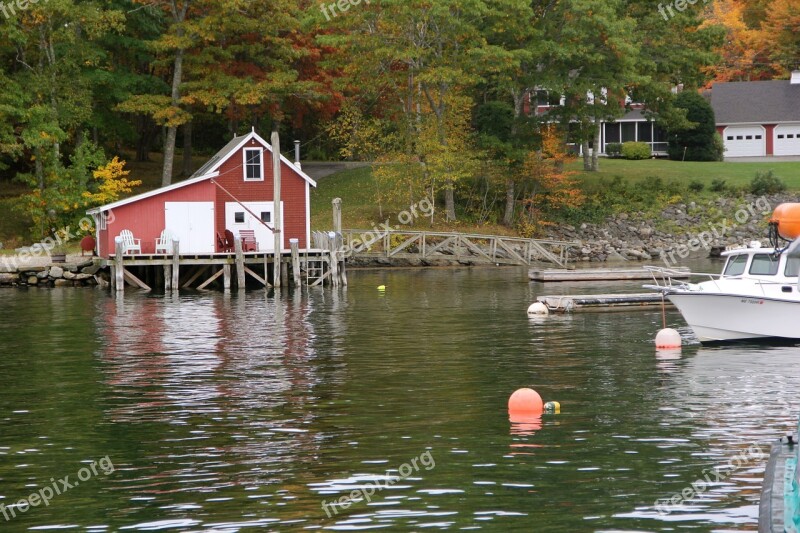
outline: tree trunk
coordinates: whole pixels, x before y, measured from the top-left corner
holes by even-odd
[[[585,171],[591,171],[592,169],[590,148],[588,140],[584,140],[581,145],[582,147],[583,167]]]
[[[167,129],[164,146],[164,158],[162,174],[162,187],[170,185],[172,181],[173,166],[177,133],[177,125],[169,125]],[[182,67],[184,52],[183,48],[176,51],[172,84],[172,107],[179,107],[180,91],[180,86],[182,79]]]
[[[456,221],[455,207],[454,192],[454,185],[451,180],[448,180],[445,189],[445,197],[446,217],[447,221]]]
[[[509,177],[506,181],[506,202],[503,220],[503,225],[508,227],[512,226],[514,218],[515,198],[516,195],[514,179]]]
[[[597,121],[593,147],[592,152],[591,170],[594,172],[599,172],[599,159],[601,139],[601,131],[599,121]]]
[[[183,175],[187,177],[191,176],[193,172],[192,157],[192,122],[190,121],[183,125]]]

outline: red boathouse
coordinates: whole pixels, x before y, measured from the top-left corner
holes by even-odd
[[[274,218],[272,149],[268,143],[254,131],[248,134],[234,138],[187,180],[86,211],[95,219],[98,255],[107,259],[115,254],[115,237],[130,233],[139,247],[127,253],[147,255],[166,252],[156,249],[162,233],[180,240],[180,254],[210,254],[225,251],[221,248],[227,230],[239,239],[245,234],[256,237],[255,252],[274,252]],[[298,239],[300,249],[308,248],[310,239],[310,188],[317,184],[295,164],[281,155],[281,233],[282,249],[288,249],[290,239]]]

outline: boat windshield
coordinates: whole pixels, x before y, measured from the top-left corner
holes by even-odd
[[[748,254],[739,254],[730,257],[726,265],[725,269],[723,273],[724,276],[739,276],[743,274],[745,270],[746,265],[748,258]]]
[[[780,257],[772,254],[755,254],[752,261],[749,272],[752,275],[767,275],[772,276],[777,275]]]
[[[789,257],[787,260],[785,270],[785,277],[798,277],[798,272],[800,269],[800,258],[793,257]]]

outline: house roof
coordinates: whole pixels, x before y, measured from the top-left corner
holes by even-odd
[[[794,122],[800,122],[800,85],[792,85],[789,80],[775,80],[771,81],[731,82],[714,84],[711,93],[711,103],[715,113],[717,125],[725,125],[741,123],[748,124],[764,124]]]
[[[264,151],[272,154],[272,147],[254,131],[246,135],[235,137],[202,166],[189,179],[160,188],[88,210],[86,214],[96,214],[173,190],[191,185],[219,176],[219,169],[225,161],[238,152],[245,144],[254,139],[264,147]],[[316,182],[282,154],[280,159],[313,187],[317,186]]]

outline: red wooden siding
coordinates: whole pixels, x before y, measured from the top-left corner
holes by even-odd
[[[172,202],[213,201],[216,187],[209,181],[205,181],[176,189],[115,208],[108,219],[114,221],[107,224],[107,229],[99,231],[100,256],[107,257],[113,255],[115,246],[114,240],[124,228],[131,230],[135,238],[141,238],[142,253],[147,254],[155,253],[155,242],[165,227],[165,202]]]
[[[247,144],[229,158],[219,169],[219,177],[214,179],[241,202],[271,202],[274,198],[274,187],[271,152],[265,151],[263,155],[264,181],[244,181],[243,150],[247,148],[266,148],[255,139],[251,139]],[[306,193],[306,181],[289,166],[281,162],[281,199],[283,206],[283,215],[284,227],[282,233],[282,248],[289,248],[289,239],[297,238],[301,249],[306,247],[306,222],[307,218]],[[221,234],[225,229],[225,203],[235,201],[222,190],[217,188],[215,208],[216,228]]]
[[[215,214],[215,231],[223,235],[225,228],[225,204],[234,200],[208,179],[194,184],[181,187],[145,198],[139,199],[113,209],[106,230],[98,230],[98,251],[101,257],[111,257],[114,253],[114,239],[125,229],[131,230],[135,238],[141,239],[142,254],[155,254],[155,242],[165,227],[165,202],[214,202]],[[271,153],[255,137],[227,159],[218,170],[219,175],[214,179],[241,202],[273,202],[274,191]],[[291,238],[298,238],[300,248],[307,247],[307,222],[310,208],[306,201],[307,181],[289,165],[282,162],[282,186],[281,197],[283,208],[282,248],[287,249]],[[244,181],[243,154],[244,149],[253,147],[265,149],[262,159],[264,171],[264,181]]]

